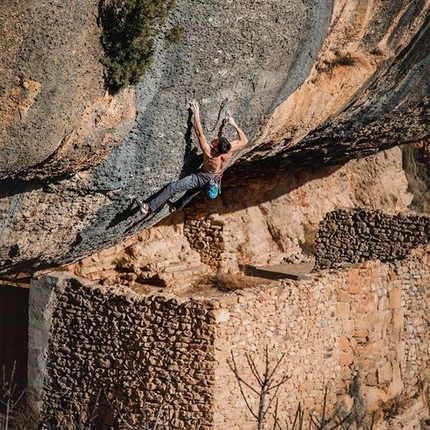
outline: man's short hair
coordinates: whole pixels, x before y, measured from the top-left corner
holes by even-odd
[[[231,149],[231,144],[227,138],[223,137],[219,137],[219,143],[217,148],[217,152],[223,154],[224,154],[228,153]]]

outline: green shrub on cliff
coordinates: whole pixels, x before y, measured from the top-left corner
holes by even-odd
[[[102,62],[105,66],[107,71],[106,82],[109,90],[115,92],[125,86],[136,84],[146,72],[152,63],[153,53],[153,40],[166,20],[175,3],[175,0],[102,0],[100,4],[100,16],[102,27],[102,44],[104,51]]]

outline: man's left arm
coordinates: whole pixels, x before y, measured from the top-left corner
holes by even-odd
[[[232,125],[235,129],[237,133],[238,137],[238,139],[232,142],[231,143],[232,147],[232,151],[236,151],[240,149],[245,146],[248,142],[248,138],[247,137],[240,127],[236,124],[235,120],[230,116],[228,119],[228,124]]]

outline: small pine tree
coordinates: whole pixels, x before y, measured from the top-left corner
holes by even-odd
[[[108,89],[112,92],[116,92],[123,87],[137,84],[142,76],[144,75],[151,65],[153,57],[153,40],[166,20],[175,3],[175,0],[105,0],[101,2],[100,13],[102,28],[102,45],[105,53],[102,61],[107,71],[106,82]]]

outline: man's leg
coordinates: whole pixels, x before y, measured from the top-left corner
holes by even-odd
[[[154,212],[160,207],[164,204],[175,194],[189,190],[197,189],[203,186],[208,181],[200,173],[194,173],[187,176],[176,181],[172,182],[163,188],[161,192],[152,199],[147,202],[148,205],[151,212]]]
[[[188,191],[179,199],[174,203],[171,204],[174,210],[181,210],[195,197],[201,192],[201,188],[197,188],[199,189],[193,189]]]

